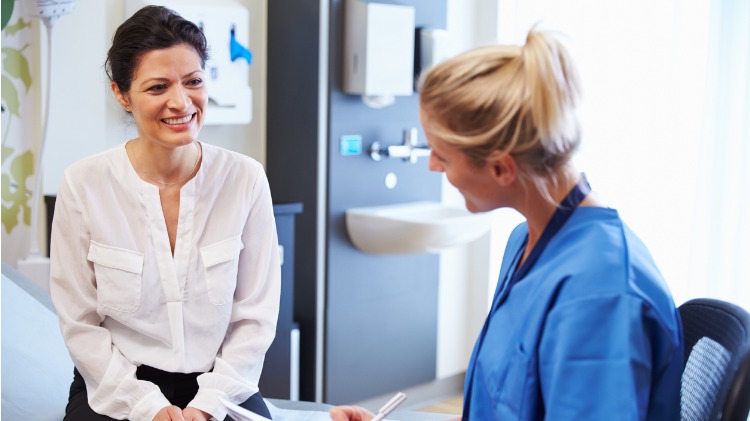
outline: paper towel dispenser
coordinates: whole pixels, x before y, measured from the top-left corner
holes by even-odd
[[[413,94],[415,21],[415,9],[411,6],[362,0],[346,0],[345,7],[344,70],[344,93],[368,96],[408,96]]]
[[[249,67],[252,57],[249,51],[242,46],[249,38],[249,12],[247,8],[235,0],[212,0],[209,4],[203,0],[125,0],[125,18],[129,17],[142,7],[152,4],[168,7],[194,23],[202,29],[209,45],[210,57],[206,64],[205,74],[209,97],[204,125],[228,124],[248,124],[252,118],[252,90],[249,84]]]

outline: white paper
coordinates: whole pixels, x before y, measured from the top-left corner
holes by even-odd
[[[274,421],[331,421],[328,411],[295,410],[278,408],[266,399],[266,404],[272,416]]]
[[[236,404],[230,402],[222,398],[221,401],[226,407],[229,416],[233,418],[236,421],[272,421],[267,418],[252,412]]]

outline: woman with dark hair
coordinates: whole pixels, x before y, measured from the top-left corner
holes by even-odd
[[[442,173],[462,193],[469,211],[482,212],[509,206],[527,219],[511,233],[503,259],[497,287],[487,319],[475,346],[465,378],[463,420],[634,420],[667,421],[680,419],[680,381],[683,363],[682,336],[679,315],[667,286],[644,244],[625,224],[616,210],[605,206],[593,192],[585,176],[576,169],[571,159],[581,140],[577,111],[580,95],[578,72],[566,48],[553,33],[531,30],[524,46],[484,46],[449,59],[425,71],[420,82],[420,117],[431,151],[429,169]],[[331,410],[333,420],[366,421],[373,415],[359,407],[338,407]]]
[[[261,165],[251,158],[197,141],[207,102],[204,68],[208,55],[205,37],[197,26],[165,7],[149,6],[138,11],[117,29],[105,65],[115,98],[135,121],[138,137],[112,149],[81,160],[66,170],[57,198],[51,240],[51,293],[68,350],[76,367],[65,419],[77,421],[120,419],[190,421],[223,420],[227,415],[226,400],[271,418],[257,387],[265,354],[274,337],[279,302],[280,268],[278,245],[269,186]]]

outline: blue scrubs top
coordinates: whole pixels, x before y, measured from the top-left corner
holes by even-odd
[[[510,237],[502,265],[494,302],[482,333],[476,344],[467,373],[465,387],[464,420],[647,420],[660,421],[679,420],[680,380],[683,364],[682,334],[679,314],[664,280],[645,246],[623,222],[615,210],[596,207],[579,207],[551,239],[529,272],[513,285],[510,281],[524,247],[528,231],[525,223],[518,226]]]

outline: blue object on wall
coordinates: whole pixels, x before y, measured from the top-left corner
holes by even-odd
[[[236,39],[234,26],[231,27],[230,34],[230,57],[233,63],[236,59],[245,58],[248,64],[252,64],[252,53],[246,48],[239,43]]]
[[[340,138],[340,154],[344,156],[357,155],[362,155],[362,135],[342,135]]]

